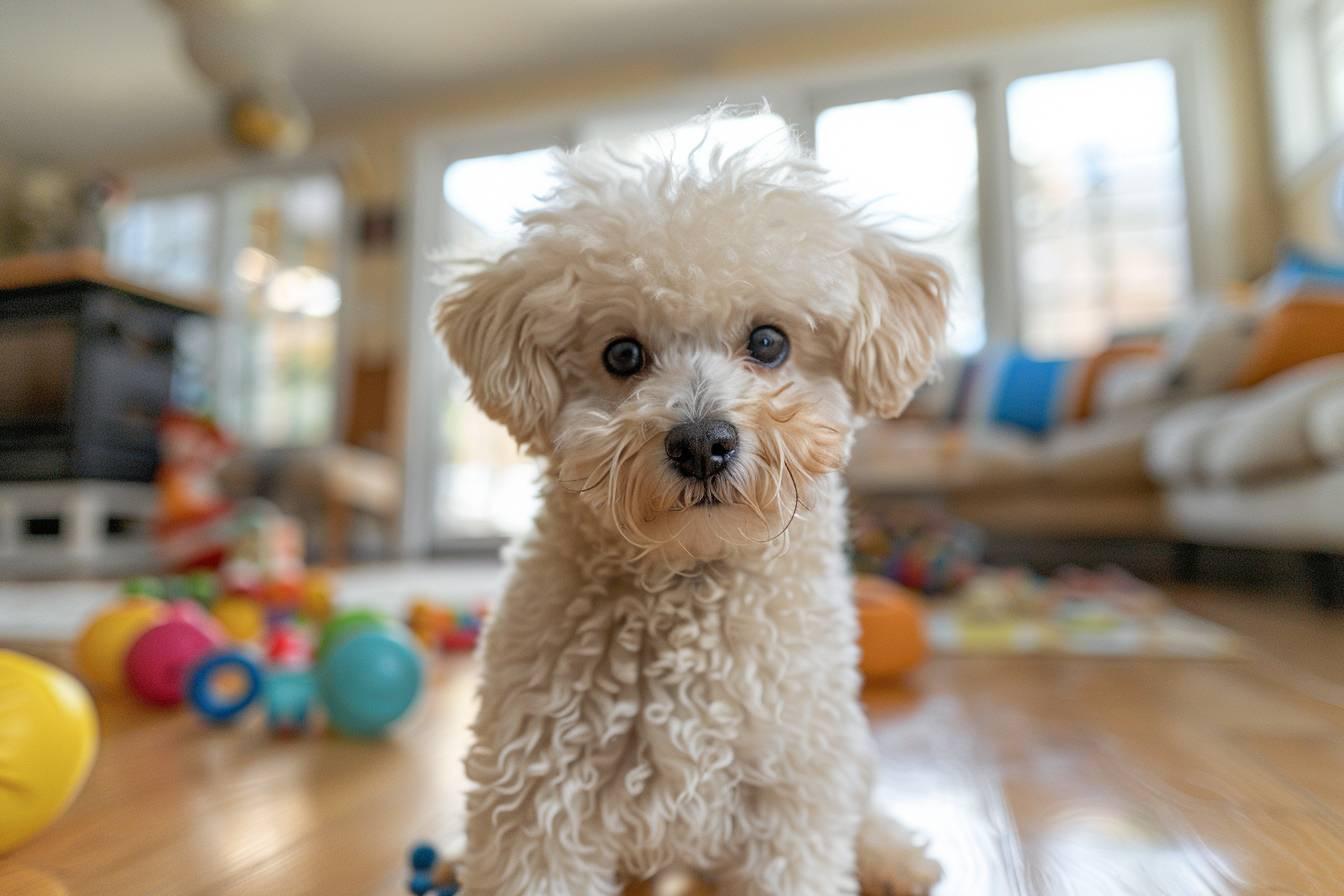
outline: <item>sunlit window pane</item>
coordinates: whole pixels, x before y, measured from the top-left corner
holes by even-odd
[[[666,158],[686,166],[694,156],[696,161],[707,159],[714,150],[727,154],[759,152],[762,158],[777,156],[792,140],[790,126],[780,115],[769,112],[739,116],[723,115],[708,126],[702,121],[692,120],[688,110],[652,110],[637,116],[603,118],[589,121],[583,131],[584,142],[601,142],[626,155]]]
[[[217,216],[215,198],[203,192],[135,201],[112,224],[109,231],[108,264],[111,269],[125,277],[170,291],[190,294],[213,291],[212,253]]]
[[[220,391],[221,416],[247,441],[256,445],[314,444],[332,438],[335,408],[338,314],[342,299],[338,278],[343,192],[339,179],[329,173],[291,178],[249,177],[225,188],[225,256],[231,263],[225,272],[222,365],[226,388]]]
[[[965,91],[947,91],[829,108],[820,114],[815,125],[818,159],[840,179],[839,190],[855,201],[869,203],[871,211],[899,233],[915,241],[915,248],[941,257],[951,267],[955,277],[948,342],[955,352],[967,354],[978,350],[985,342],[982,283],[979,261],[979,231],[977,198],[978,160],[975,102]]]
[[[1331,118],[1337,129],[1344,121],[1344,0],[1321,0],[1319,8],[1319,22],[1315,23],[1319,37],[1320,66],[1325,78]]]
[[[482,257],[497,254],[519,235],[518,215],[539,206],[541,198],[554,187],[552,150],[538,149],[516,153],[458,160],[447,167],[443,180],[450,248],[471,251],[477,246]]]
[[[441,358],[437,372],[439,447],[435,491],[435,527],[439,539],[510,534],[523,530],[535,512],[536,464],[523,457],[505,429],[489,420],[468,400],[467,381]],[[440,249],[451,274],[461,262],[496,257],[509,248],[519,235],[519,214],[536,207],[554,185],[552,153],[545,148],[515,153],[464,159],[447,166],[443,178],[442,231],[448,239]]]
[[[1022,281],[1022,336],[1027,349],[1046,355],[1077,355],[1099,348],[1118,333],[1152,328],[1166,321],[1187,296],[1190,269],[1175,79],[1169,63],[1154,60],[1021,78],[1009,86],[1007,97]]]

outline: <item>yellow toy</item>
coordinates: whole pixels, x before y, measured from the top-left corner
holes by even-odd
[[[84,629],[76,642],[75,655],[76,668],[86,684],[95,690],[109,693],[125,690],[124,673],[125,657],[131,645],[143,632],[161,619],[165,611],[164,603],[147,597],[128,597],[100,611]]]
[[[245,596],[228,596],[216,602],[211,611],[231,639],[241,642],[257,642],[265,632],[266,624],[265,615],[262,605],[252,598]]]
[[[300,614],[317,623],[324,623],[333,616],[333,598],[334,584],[330,573],[322,569],[309,570],[304,578],[299,609]]]
[[[75,678],[55,667],[22,654],[0,649],[0,856],[36,834],[59,816],[83,786],[97,751],[97,719],[89,694]]]

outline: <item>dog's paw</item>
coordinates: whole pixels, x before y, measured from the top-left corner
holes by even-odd
[[[870,815],[865,821],[858,845],[859,872],[862,896],[928,896],[941,878],[942,872],[938,863],[927,855],[922,845],[910,831],[894,821],[879,815]]]
[[[899,868],[883,869],[875,872],[861,890],[862,896],[928,896],[941,878],[941,869],[937,862],[923,855],[920,855],[909,863]]]

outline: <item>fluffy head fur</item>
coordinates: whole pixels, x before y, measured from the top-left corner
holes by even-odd
[[[787,152],[763,161],[760,148],[728,155],[705,149],[685,163],[666,158],[621,159],[598,147],[557,158],[560,184],[543,208],[525,216],[521,245],[470,276],[436,310],[435,325],[454,360],[470,377],[473,399],[522,444],[550,461],[548,475],[583,499],[638,551],[670,547],[698,558],[727,547],[771,542],[810,501],[813,482],[844,465],[851,428],[863,416],[895,417],[926,377],[945,326],[945,273],[827,193],[825,173],[790,141]],[[682,421],[719,418],[736,425],[742,441],[730,471],[707,484],[686,481],[669,468],[662,443],[666,431]],[[764,323],[780,328],[792,341],[786,364],[772,370],[751,362],[745,351],[749,333]],[[603,368],[603,348],[621,336],[638,339],[650,358],[645,370],[628,380],[616,379]]]
[[[470,754],[465,896],[616,896],[619,877],[640,878],[676,863],[710,873],[734,896],[842,896],[925,892],[938,872],[901,830],[868,810],[874,759],[858,695],[856,624],[844,556],[844,491],[839,474],[857,420],[897,414],[928,372],[944,324],[943,271],[828,196],[821,171],[794,147],[778,158],[707,153],[687,165],[663,159],[624,161],[594,149],[559,158],[561,184],[542,210],[527,215],[520,247],[474,274],[438,307],[435,326],[472,382],[475,401],[546,462],[537,528],[518,548],[509,585],[484,638],[481,704]],[[672,426],[705,418],[727,420],[738,429],[738,453],[724,473],[706,483],[677,475],[663,444]],[[788,334],[792,352],[772,369],[751,361],[746,345],[753,328],[769,324]],[[643,371],[623,380],[604,369],[603,349],[616,338],[637,338],[649,356]]]

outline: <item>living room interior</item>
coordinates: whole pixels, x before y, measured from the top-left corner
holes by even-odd
[[[934,894],[1334,894],[1344,870],[1344,142],[1344,3],[1337,0],[795,0],[344,4],[328,0],[49,0],[0,5],[0,893],[17,896],[405,893],[407,848],[459,836],[479,635],[501,590],[509,543],[531,527],[540,465],[477,407],[428,326],[433,306],[468,260],[503,254],[554,184],[553,153],[591,142],[677,154],[697,145],[708,110],[727,109],[715,137],[729,153],[795,135],[834,176],[833,188],[948,265],[954,283],[940,368],[898,420],[874,421],[857,435],[848,467],[867,707],[880,750],[883,807],[922,833],[945,873]],[[413,675],[398,709],[370,731],[329,693],[287,718],[274,706],[213,726],[190,686],[216,653],[273,681],[300,668],[321,686],[356,616]],[[169,629],[201,640],[165,692],[139,665]],[[648,894],[709,893],[712,883],[650,882]],[[67,710],[31,709],[73,687]]]

